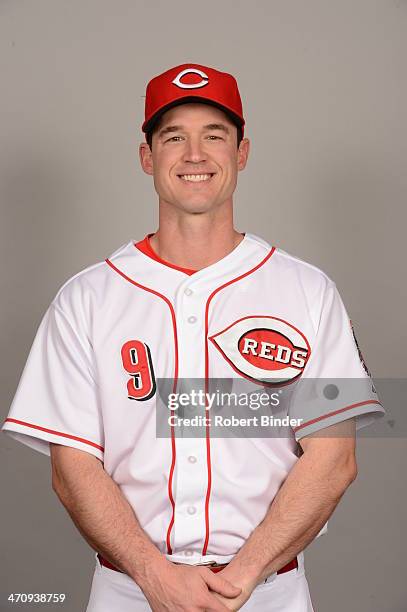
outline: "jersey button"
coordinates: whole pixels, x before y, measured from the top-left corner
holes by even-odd
[[[192,455],[188,457],[188,461],[191,463],[193,463],[193,464],[197,462],[197,458],[194,456]]]
[[[188,557],[193,555],[194,554],[192,550],[186,550],[184,554],[186,555],[184,556],[188,556]]]
[[[191,296],[193,293],[193,291],[189,288],[187,288],[189,287],[185,288],[184,293],[186,296]]]
[[[193,515],[196,513],[196,507],[192,506],[188,507],[187,510],[188,514]]]
[[[197,317],[192,315],[193,316],[188,317],[188,322],[192,324],[196,322],[197,321]]]

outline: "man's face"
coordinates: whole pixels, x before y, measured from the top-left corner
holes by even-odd
[[[192,103],[175,107],[164,114],[159,126],[152,136],[152,153],[147,144],[143,143],[140,147],[140,157],[143,170],[154,177],[154,184],[160,200],[186,212],[198,214],[207,212],[227,202],[232,203],[232,196],[236,187],[238,171],[245,167],[249,149],[249,140],[244,138],[237,149],[237,128],[222,110],[206,104]]]

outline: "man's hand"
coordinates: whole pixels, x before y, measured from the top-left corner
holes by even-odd
[[[139,585],[148,601],[153,612],[226,612],[231,609],[239,609],[227,607],[228,599],[238,597],[241,592],[240,588],[235,586],[225,577],[219,574],[224,572],[213,573],[209,568],[183,565],[177,565],[167,561],[151,571],[144,581]]]
[[[237,611],[247,602],[258,583],[249,580],[245,577],[238,574],[234,568],[230,565],[229,565],[216,575],[222,574],[220,575],[229,582],[241,588],[241,593],[234,597],[226,599],[222,594],[214,593],[215,598],[222,603],[228,610]]]

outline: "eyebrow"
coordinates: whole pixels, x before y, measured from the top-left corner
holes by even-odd
[[[163,138],[166,134],[181,131],[185,128],[181,125],[169,125],[159,131],[158,137],[159,139]],[[220,130],[227,134],[231,133],[229,129],[225,124],[219,123],[212,123],[204,126],[203,128],[205,131]]]

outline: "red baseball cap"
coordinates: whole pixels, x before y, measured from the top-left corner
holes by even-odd
[[[241,127],[243,133],[245,121],[243,115],[242,104],[236,80],[232,75],[206,66],[195,64],[181,64],[151,79],[146,88],[145,107],[145,120],[142,126],[142,132],[149,132],[164,112],[180,104],[191,102],[207,103],[215,106],[224,111],[237,126]]]

